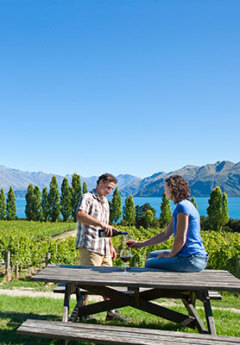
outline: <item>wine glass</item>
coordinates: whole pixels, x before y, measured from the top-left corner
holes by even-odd
[[[127,263],[132,256],[133,258],[133,256],[131,252],[130,248],[126,247],[124,248],[122,248],[120,252],[120,257],[124,264],[124,268],[123,272],[126,273],[127,273]]]

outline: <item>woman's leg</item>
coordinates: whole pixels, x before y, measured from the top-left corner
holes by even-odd
[[[171,258],[163,258],[151,257],[146,261],[145,266],[146,268],[150,268],[163,269],[168,271],[189,272],[198,272],[202,270],[206,267],[207,261],[207,257],[197,256],[194,255],[189,257],[183,257],[181,256],[177,255]]]
[[[167,249],[165,250],[156,250],[149,253],[148,257],[149,258],[147,259],[156,257],[161,253],[165,252],[169,252],[172,250]]]

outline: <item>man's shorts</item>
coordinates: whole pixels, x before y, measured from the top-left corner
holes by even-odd
[[[112,259],[110,255],[106,256],[105,255],[101,255],[92,251],[90,251],[84,248],[79,248],[79,256],[80,260],[79,261],[80,265],[84,265],[89,266],[87,265],[94,266],[106,266],[104,267],[112,266]]]

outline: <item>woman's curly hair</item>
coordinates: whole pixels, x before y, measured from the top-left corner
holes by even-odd
[[[165,182],[169,188],[171,192],[174,203],[178,203],[186,199],[191,195],[189,185],[187,181],[182,177],[178,175],[173,175],[166,179]]]

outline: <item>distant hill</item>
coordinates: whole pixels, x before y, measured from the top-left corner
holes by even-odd
[[[8,168],[2,165],[0,167],[0,188],[3,188],[6,194],[8,191],[10,186],[12,186],[14,190],[15,194],[17,198],[21,198],[25,197],[26,191],[29,184],[38,185],[41,190],[46,186],[49,187],[50,182],[52,178],[53,174],[48,174],[41,172],[33,172],[23,171],[16,169]],[[128,185],[135,186],[137,182],[142,180],[140,178],[127,174],[117,175],[118,183],[118,188],[123,189],[128,188]],[[81,186],[85,181],[89,190],[93,189],[96,185],[97,180],[98,176],[84,177],[81,176]],[[59,188],[60,189],[64,176],[56,175],[57,180]],[[72,175],[65,176],[68,178],[69,184],[71,184]]]
[[[240,196],[240,161],[236,164],[229,161],[222,161],[214,164],[210,164],[200,167],[188,165],[178,170],[167,173],[163,172],[156,174],[142,180],[139,188],[133,191],[133,196],[161,196],[164,188],[164,180],[171,175],[180,175],[186,179],[189,183],[192,195],[195,196],[209,196],[213,188],[220,185],[222,191],[226,192],[228,196]]]
[[[228,196],[240,196],[240,161],[236,164],[229,161],[222,161],[214,164],[208,164],[200,167],[196,166],[188,165],[178,170],[167,173],[162,171],[143,179],[129,174],[122,174],[117,176],[118,180],[118,187],[121,195],[126,196],[132,194],[133,196],[152,197],[157,197],[162,196],[164,188],[164,180],[171,175],[177,174],[182,176],[189,182],[192,195],[197,196],[209,196],[213,188],[219,185],[223,191],[227,193]],[[27,172],[15,169],[8,168],[4,166],[0,166],[0,188],[3,188],[6,193],[9,189],[10,185],[12,185],[17,197],[24,197],[27,188],[29,184],[38,185],[42,191],[45,186],[49,187],[50,182],[53,174],[46,174],[42,172]],[[97,176],[85,177],[81,177],[81,183],[86,182],[89,190],[90,190],[96,186]],[[64,176],[56,175],[59,187],[61,186]],[[71,183],[71,175],[67,175],[70,185]]]

